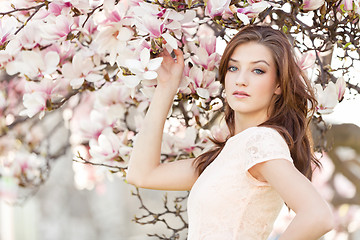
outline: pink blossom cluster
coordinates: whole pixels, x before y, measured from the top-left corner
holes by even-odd
[[[73,148],[74,158],[85,159],[94,163],[117,167],[125,167],[137,132],[140,127],[156,85],[157,71],[162,61],[161,52],[181,48],[184,53],[186,65],[173,112],[169,114],[170,127],[164,134],[163,155],[175,159],[182,154],[196,156],[201,152],[208,136],[212,134],[224,139],[223,132],[217,129],[199,131],[199,125],[205,125],[214,112],[222,107],[221,86],[217,79],[220,56],[217,48],[219,41],[212,29],[206,26],[209,22],[237,17],[239,24],[248,24],[262,12],[270,8],[279,8],[273,1],[257,0],[242,1],[236,6],[229,1],[207,0],[204,9],[190,9],[179,11],[138,0],[124,0],[117,2],[110,0],[58,0],[50,1],[46,4],[35,0],[0,1],[0,13],[11,12],[15,9],[29,8],[0,16],[0,69],[6,72],[8,80],[0,79],[0,136],[6,135],[4,131],[20,119],[45,120],[50,113],[56,111],[62,112],[65,124],[70,133],[70,142]],[[5,170],[0,175],[19,180],[23,176],[32,180],[39,177],[44,160],[23,149],[19,152],[7,144],[4,152],[2,147],[6,142],[0,141],[0,162]],[[316,86],[319,102],[319,113],[329,113],[344,94],[345,86],[343,79],[339,79],[337,84],[330,83],[325,89]],[[311,52],[299,55],[299,64],[302,69],[314,68],[316,54]],[[325,1],[303,1],[302,11],[316,10],[323,5]],[[344,1],[344,10],[358,9],[359,1]],[[188,113],[187,124],[177,118],[180,107]],[[27,130],[19,128],[20,135],[24,135]],[[88,181],[99,181],[94,177],[89,177]],[[201,20],[198,14],[206,14]],[[16,141],[16,136],[7,142]],[[9,159],[9,154],[16,154]],[[88,172],[87,176],[94,176]]]

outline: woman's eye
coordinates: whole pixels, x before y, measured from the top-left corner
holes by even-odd
[[[260,69],[256,69],[253,71],[257,74],[262,74],[265,72]]]
[[[237,67],[233,66],[229,66],[231,67],[228,67],[228,71],[233,72],[237,70]]]

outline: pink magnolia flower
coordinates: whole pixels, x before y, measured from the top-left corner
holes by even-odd
[[[93,139],[90,140],[89,144],[90,148],[89,152],[92,157],[100,162],[111,160],[115,158],[119,155],[119,150],[121,146],[121,142],[119,137],[113,132],[112,128],[109,127],[104,129],[100,135],[97,140]]]
[[[151,80],[156,78],[157,76],[156,70],[161,66],[161,63],[163,59],[164,58],[160,57],[154,59],[150,59],[150,50],[146,48],[145,48],[141,51],[140,56],[140,61],[135,59],[130,59],[126,60],[126,67],[128,67],[134,75],[121,77],[127,87],[132,88],[136,87],[139,84],[141,80]]]
[[[90,57],[84,56],[82,52],[77,52],[72,59],[72,63],[68,62],[63,65],[62,71],[65,78],[70,79],[70,85],[75,89],[80,88],[82,84],[83,84],[85,80],[89,82],[95,82],[99,81],[103,79],[103,75],[98,72],[103,69],[104,69],[106,65],[95,66],[93,62]]]
[[[89,116],[91,116],[86,118],[86,119],[82,118],[79,122],[80,122],[79,126],[81,137],[83,140],[97,139],[105,128],[109,126],[105,115],[101,112],[98,110],[94,109],[90,112]]]
[[[119,2],[116,6],[114,2],[115,1],[104,1],[104,6],[105,12],[104,10],[105,18],[106,18],[105,23],[119,22],[125,18],[128,8],[123,2]]]
[[[16,19],[13,17],[3,16],[5,17],[0,18],[0,48],[6,42],[10,40],[14,37],[13,35],[15,31],[16,27],[18,23]]]
[[[257,17],[258,14],[262,12],[266,9],[272,6],[271,5],[271,4],[265,1],[259,1],[261,2],[256,2],[250,5],[243,8],[239,8],[235,11],[237,11],[237,16],[246,24],[248,24],[248,19],[247,21],[244,17],[245,14],[248,18],[252,18]]]
[[[18,38],[20,43],[21,44],[23,48],[27,49],[32,50],[40,46],[44,46],[48,44],[44,42],[44,40],[41,36],[41,34],[33,34],[36,33],[40,33],[42,32],[42,28],[45,24],[43,21],[39,20],[32,19],[19,33],[16,38]]]
[[[96,99],[94,103],[94,108],[99,110],[99,111],[103,112],[108,124],[111,125],[119,119],[124,119],[127,106],[127,102],[130,102],[130,89],[124,85],[118,82],[113,83],[102,87],[100,90],[96,92]]]
[[[72,5],[68,2],[63,2],[60,0],[56,0],[51,2],[50,2],[47,9],[43,8],[40,9],[38,13],[34,16],[34,19],[43,19],[47,17],[52,14],[52,15],[57,16],[64,14],[66,14],[69,10],[71,6]]]
[[[321,7],[325,2],[325,0],[304,0],[303,3],[302,9],[306,11],[312,11],[317,9]]]
[[[54,73],[57,69],[60,60],[59,56],[56,52],[50,51],[46,53],[33,51],[21,51],[17,57],[14,61],[10,62],[6,65],[6,70],[9,75],[13,75],[19,72],[24,75],[32,79],[42,78],[43,76],[48,75]]]
[[[63,41],[65,42],[61,42],[61,44],[57,42],[54,43],[45,50],[56,52],[59,55],[60,59],[60,60],[59,64],[61,65],[65,64],[68,60],[70,58],[74,55],[76,50],[74,45],[72,44],[68,41]]]
[[[189,83],[189,85],[188,86],[192,93],[195,93],[202,98],[206,100],[210,98],[210,96],[215,96],[218,92],[220,88],[220,82],[216,81],[215,82],[216,74],[214,71],[209,71],[205,70],[203,71],[199,68],[195,66],[190,69],[189,75],[190,76],[186,77]]]
[[[16,38],[10,41],[9,41],[5,49],[0,51],[0,68],[5,68],[8,63],[14,60],[15,56],[17,56],[19,52],[20,52],[22,47],[19,41],[20,40]]]
[[[45,114],[45,110],[47,109],[47,102],[59,97],[57,91],[59,87],[59,81],[54,81],[47,78],[43,78],[40,83],[34,82],[27,82],[25,86],[26,92],[23,97],[23,104],[25,108],[18,114],[22,116],[27,116],[31,118],[36,114],[40,112],[39,118],[41,119]]]
[[[178,45],[176,38],[173,37],[170,33],[166,31],[168,29],[165,27],[165,23],[166,19],[165,20],[161,20],[156,16],[151,15],[149,14],[145,14],[139,19],[138,28],[146,33],[150,35],[151,38],[158,38],[162,37],[166,42],[168,44],[174,49],[177,49]]]
[[[231,0],[220,1],[218,0],[208,0],[206,5],[205,14],[213,18],[216,16],[221,16],[224,12],[229,11],[229,7]]]
[[[250,4],[259,3],[257,2],[261,2],[264,0],[248,0],[246,1]]]
[[[338,78],[335,85],[336,85],[336,90],[338,98],[338,101],[341,101],[343,98],[345,93],[346,87],[346,83],[343,77],[339,77],[341,78]]]
[[[197,132],[198,132],[195,127],[189,127],[185,129],[184,137],[176,137],[175,140],[175,144],[177,147],[178,148],[186,152],[191,153],[197,148],[196,140],[197,138]]]
[[[41,37],[45,39],[50,41],[59,40],[66,40],[66,39],[71,31],[72,31],[73,19],[72,17],[63,15],[58,15],[60,16],[50,16],[46,18],[47,23],[43,24]]]
[[[25,93],[23,97],[23,104],[25,108],[25,109],[20,112],[19,115],[22,116],[27,116],[31,118],[35,115],[40,112],[39,119],[41,119],[45,114],[47,97],[45,93],[41,92],[33,92],[31,93]]]
[[[316,108],[318,113],[323,114],[328,114],[333,112],[335,106],[337,105],[338,101],[338,96],[335,84],[333,82],[329,82],[325,89],[324,90],[320,84],[316,84],[314,88],[315,90],[316,97],[318,102],[318,106]]]
[[[349,11],[353,10],[354,5],[352,4],[356,1],[352,0],[342,0],[341,4],[339,5],[343,5],[343,9],[347,11]]]
[[[215,35],[210,37],[204,37],[200,38],[200,47],[196,48],[198,47],[193,46],[194,50],[193,50],[195,54],[191,57],[195,64],[199,65],[210,71],[219,66],[220,59],[220,55],[219,54],[215,52],[216,48],[216,39]]]
[[[296,51],[297,49],[296,53],[298,62],[297,63],[302,70],[305,70],[314,66],[316,59],[316,53],[313,51],[309,51],[305,53],[301,54],[298,50],[297,48]]]
[[[127,43],[134,35],[134,31],[130,28],[123,25],[121,21],[120,23],[115,23],[108,25],[106,25],[98,29],[99,31],[98,35],[95,38],[93,44],[98,53],[103,54],[109,54],[108,60],[112,66],[115,63],[117,56],[121,54],[124,49],[126,49]]]
[[[67,9],[71,7],[71,3],[69,2],[64,2],[60,0],[56,0],[49,3],[48,8],[49,8],[48,11],[56,16],[58,16],[62,14],[62,11]]]

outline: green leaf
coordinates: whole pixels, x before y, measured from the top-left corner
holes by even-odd
[[[343,49],[346,49],[350,44],[351,46],[351,42],[346,43],[343,47]]]

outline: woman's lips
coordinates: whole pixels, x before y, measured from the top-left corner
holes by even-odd
[[[236,91],[232,94],[237,98],[245,98],[251,96],[249,94],[243,91]]]

